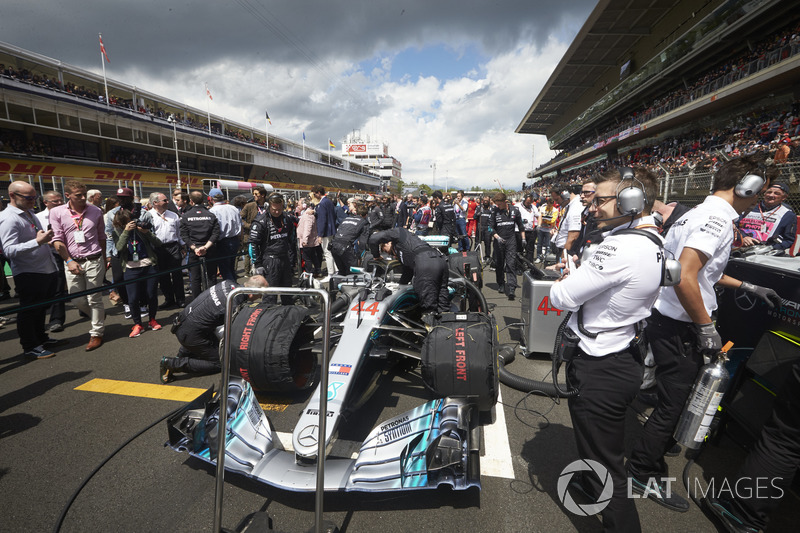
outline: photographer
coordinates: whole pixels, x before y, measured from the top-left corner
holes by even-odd
[[[608,170],[597,177],[597,188],[590,209],[605,237],[592,256],[573,272],[566,270],[563,280],[554,284],[550,293],[551,305],[572,312],[564,337],[564,345],[573,347],[561,355],[567,363],[568,382],[580,393],[568,400],[578,452],[581,458],[596,461],[608,470],[613,481],[613,493],[609,503],[602,512],[604,531],[641,532],[634,500],[627,497],[627,482],[624,465],[626,412],[641,385],[643,364],[641,322],[648,317],[659,292],[663,259],[653,217],[649,216],[658,188],[656,177],[644,168]],[[601,493],[602,484],[595,476],[584,476],[581,488],[595,500]],[[629,227],[650,233],[656,242],[646,235],[618,234]]]
[[[131,307],[131,313],[134,324],[129,338],[139,337],[144,331],[141,319],[141,310],[146,306],[149,318],[148,327],[154,331],[162,329],[156,320],[158,301],[156,270],[157,260],[156,251],[162,244],[152,231],[149,222],[133,220],[131,211],[123,209],[116,213],[113,220],[113,233],[114,243],[122,265],[124,280],[130,282],[125,287]]]

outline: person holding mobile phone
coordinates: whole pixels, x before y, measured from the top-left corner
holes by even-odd
[[[42,226],[48,231],[52,229],[49,219],[50,210],[63,205],[63,196],[57,191],[47,191],[43,196],[43,201],[46,208],[35,215],[38,217]],[[66,317],[65,301],[62,300],[55,303],[50,306],[49,315],[48,332],[54,333],[63,331]],[[63,262],[52,244],[49,245],[59,270],[58,281],[58,285],[54,298],[61,298],[67,294],[66,287],[65,267]]]

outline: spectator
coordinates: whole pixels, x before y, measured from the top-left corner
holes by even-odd
[[[113,218],[120,209],[127,209],[134,212],[134,197],[132,189],[124,187],[117,189],[115,197],[116,201],[116,205],[107,210],[104,217],[104,223],[106,231],[106,256],[108,261],[107,268],[110,267],[112,275],[112,284],[117,285],[123,283],[124,273],[114,242],[113,235]],[[116,306],[120,300],[123,304],[124,316],[127,319],[133,318],[128,300],[128,291],[123,286],[120,291],[116,291],[116,299],[113,290],[109,297]],[[110,207],[108,201],[106,207]]]
[[[115,246],[121,262],[134,324],[128,337],[132,338],[140,336],[144,331],[141,319],[141,309],[146,305],[148,312],[149,320],[148,325],[151,330],[156,331],[162,329],[156,320],[158,302],[156,286],[157,280],[155,276],[157,261],[156,248],[161,246],[161,242],[142,220],[134,220],[130,211],[126,209],[122,209],[115,214],[113,221],[113,235]]]
[[[538,241],[536,262],[543,262],[550,247],[551,236],[558,215],[558,211],[554,204],[554,200],[552,196],[547,196],[546,201],[546,205],[540,209],[540,214],[538,222]]]
[[[49,247],[43,246],[50,242],[54,235],[54,231],[44,229],[32,211],[37,196],[34,187],[24,181],[13,181],[10,185],[8,191],[11,202],[7,208],[0,212],[0,246],[9,261],[14,278],[15,287],[22,307],[31,306],[51,298],[56,294],[58,286],[58,270]],[[55,343],[45,332],[46,307],[41,306],[17,312],[17,333],[25,355],[31,358],[40,359],[51,358],[56,354],[47,348]]]
[[[43,200],[46,207],[44,210],[37,214],[42,228],[50,229],[49,214],[50,210],[63,204],[63,198],[58,191],[49,191],[44,194]],[[65,302],[63,299],[54,303],[50,307],[50,318],[48,328],[48,332],[53,333],[63,331],[66,317]],[[55,261],[58,268],[58,286],[54,295],[55,298],[63,298],[66,294],[66,281],[64,264],[54,247],[50,244],[50,248],[54,256]]]
[[[317,219],[317,230],[320,237],[327,270],[330,276],[335,270],[335,265],[333,257],[329,249],[330,242],[336,231],[336,215],[335,211],[336,207],[330,199],[325,194],[325,189],[319,185],[315,185],[311,190],[313,196],[319,203],[316,209]]]
[[[213,204],[209,211],[215,215],[219,221],[220,235],[217,244],[217,258],[219,271],[222,278],[236,281],[237,275],[235,267],[237,254],[240,247],[240,237],[242,229],[242,220],[238,209],[228,203],[221,189],[215,188],[210,191],[209,196]]]
[[[249,247],[251,226],[256,217],[266,211],[265,205],[267,196],[267,190],[262,186],[256,186],[253,190],[253,195],[254,201],[245,205],[240,214],[242,221],[242,225],[243,245],[245,250],[248,251],[245,256],[245,272],[249,275],[251,271],[251,261],[248,249]]]
[[[93,189],[87,192],[87,201],[93,205],[97,207],[102,209],[103,203],[101,190]]]
[[[321,239],[318,235],[317,220],[313,204],[308,201],[308,207],[302,212],[296,229],[298,242],[304,263],[303,268],[304,272],[312,274],[316,277],[320,277],[321,264],[322,260]],[[333,269],[329,272],[333,275]]]
[[[155,248],[156,258],[156,270],[163,273],[159,279],[160,288],[165,298],[165,302],[158,307],[161,309],[169,309],[175,306],[185,308],[185,297],[183,273],[180,268],[184,254],[183,243],[180,239],[180,217],[168,209],[169,201],[163,193],[151,193],[150,199],[153,209],[149,214],[155,235],[163,245]]]
[[[87,203],[85,186],[78,181],[72,180],[64,184],[69,203],[54,208],[50,213],[49,217],[54,233],[53,239],[56,249],[66,265],[67,289],[70,294],[100,287],[104,284],[106,268],[106,235],[102,212],[98,207]],[[105,311],[101,292],[96,293],[72,299],[73,304],[81,311],[91,317],[90,339],[85,351],[91,351],[101,346],[103,342]]]
[[[773,183],[765,190],[762,201],[757,204],[750,212],[739,219],[737,225],[742,234],[742,247],[748,247],[763,243],[771,243],[773,248],[777,250],[789,250],[794,243],[796,236],[797,217],[794,211],[784,203],[788,196],[789,188],[786,183]]]

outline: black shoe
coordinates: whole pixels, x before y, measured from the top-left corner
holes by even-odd
[[[689,509],[689,504],[687,500],[671,491],[675,488],[674,484],[670,485],[670,492],[667,491],[667,484],[660,478],[655,477],[644,480],[634,475],[628,470],[628,475],[630,479],[630,486],[633,492],[642,495],[646,494],[648,498],[669,509],[678,512],[687,512]]]
[[[185,301],[178,301],[176,305],[180,308],[185,308],[186,304]]]
[[[749,524],[737,516],[736,511],[736,507],[731,501],[721,498],[706,497],[703,501],[704,505],[729,533],[758,533],[760,529]]]
[[[9,292],[0,292],[0,301],[5,301],[3,300],[11,299],[11,296]]]
[[[161,383],[166,384],[173,381],[174,377],[172,371],[172,367],[171,363],[173,359],[165,356],[162,359],[160,363],[160,379]]]
[[[667,457],[672,457],[679,456],[682,450],[682,448],[679,443],[675,443],[672,448],[665,453],[666,458]]]
[[[164,310],[173,308],[176,305],[175,302],[169,302],[165,301],[165,302],[159,305],[158,309]]]
[[[501,294],[505,292],[504,285],[499,285],[498,288],[498,293],[502,293]]]
[[[507,295],[509,301],[514,301],[515,299],[515,294],[513,293],[511,293]]]

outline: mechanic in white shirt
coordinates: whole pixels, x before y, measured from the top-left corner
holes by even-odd
[[[583,207],[581,203],[580,194],[582,187],[579,183],[568,187],[570,200],[565,209],[554,240],[554,245],[557,249],[558,256],[565,249],[569,250],[574,242],[579,237],[582,226],[581,216],[583,211]]]
[[[649,498],[672,510],[685,513],[689,508],[689,503],[662,479],[668,475],[663,457],[676,443],[673,433],[703,361],[703,356],[717,353],[723,345],[710,316],[717,307],[714,285],[750,292],[771,307],[781,303],[778,295],[771,289],[742,282],[724,274],[734,236],[734,222],[742,212],[746,212],[756,203],[759,192],[777,170],[773,166],[767,171],[752,158],[742,157],[725,162],[714,176],[714,191],[698,206],[690,210],[675,222],[666,237],[665,250],[681,262],[681,284],[662,288],[651,316],[648,320],[647,335],[655,360],[658,401],[630,455],[628,470],[633,490],[642,493],[647,486]]]
[[[522,201],[518,206],[519,211],[522,219],[527,246],[523,253],[529,261],[533,262],[534,258],[534,253],[537,235],[536,227],[539,216],[539,210],[533,202],[533,194],[527,193]]]
[[[213,188],[209,193],[209,198],[214,205],[208,210],[217,217],[220,225],[220,236],[217,245],[218,266],[220,275],[226,280],[236,281],[237,277],[235,268],[236,254],[239,250],[242,226],[242,220],[238,209],[227,202],[223,193],[220,188]]]
[[[569,398],[569,406],[578,452],[581,458],[596,461],[608,470],[614,484],[610,502],[602,511],[604,531],[641,532],[634,500],[627,497],[627,480],[625,476],[625,425],[627,409],[636,396],[642,380],[643,361],[640,323],[649,316],[660,288],[663,257],[653,217],[648,215],[658,192],[657,178],[644,168],[609,169],[596,177],[597,188],[590,208],[605,236],[603,241],[581,266],[551,288],[550,299],[552,306],[572,312],[564,338],[571,337],[577,345],[572,354],[563,354],[568,362],[567,373],[569,384],[579,391],[579,395]],[[604,485],[596,476],[583,476],[580,486],[596,502]],[[632,228],[652,235],[625,234]],[[580,214],[580,202],[575,210]]]
[[[180,219],[179,215],[168,209],[169,201],[164,193],[151,193],[150,202],[153,207],[148,213],[156,236],[162,243],[161,247],[156,248],[157,262],[157,270],[164,273],[159,279],[160,290],[164,295],[165,301],[158,307],[162,309],[168,309],[176,306],[185,307],[185,296],[183,274],[180,268],[184,253],[183,248],[184,243],[180,237]]]

